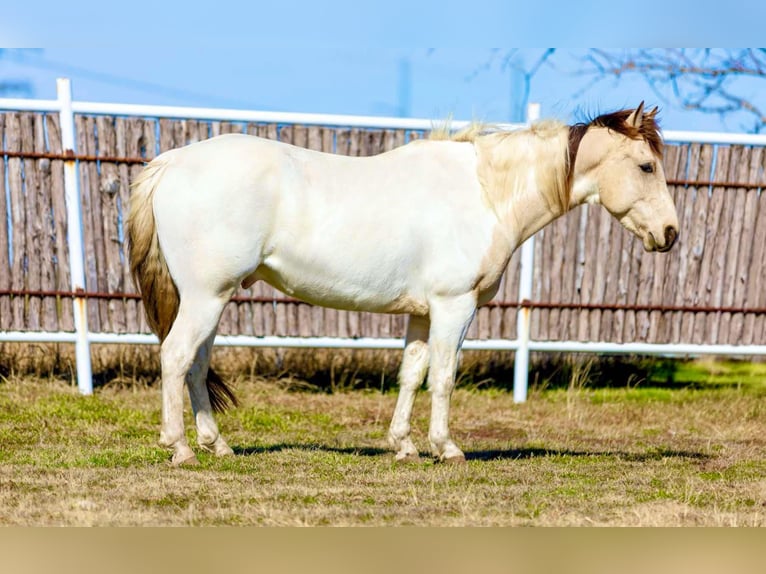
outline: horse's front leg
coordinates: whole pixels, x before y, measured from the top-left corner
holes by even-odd
[[[451,395],[454,388],[458,357],[458,353],[476,309],[476,298],[472,293],[457,297],[438,298],[430,302],[431,325],[429,339],[430,363],[428,377],[428,384],[431,395],[431,417],[429,431],[429,438],[433,455],[440,461],[449,462],[465,462],[464,452],[451,440],[449,429],[449,412]]]
[[[429,364],[428,333],[430,324],[427,317],[411,316],[408,323],[405,348],[399,374],[399,392],[389,431],[389,442],[396,451],[396,461],[401,462],[419,460],[419,454],[410,437],[412,409],[416,394],[424,379]]]

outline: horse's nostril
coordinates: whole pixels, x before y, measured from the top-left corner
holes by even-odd
[[[672,226],[666,226],[665,231],[665,244],[664,249],[670,249],[676,241],[678,234],[676,229]]]

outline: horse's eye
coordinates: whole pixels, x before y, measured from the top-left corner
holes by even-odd
[[[654,169],[654,167],[653,163],[649,162],[650,163],[641,164],[640,167],[641,170],[646,173],[653,173]]]

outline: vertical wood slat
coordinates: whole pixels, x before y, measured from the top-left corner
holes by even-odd
[[[101,273],[108,292],[123,292],[125,288],[123,271],[127,263],[122,256],[122,240],[120,232],[121,209],[120,190],[122,184],[118,171],[118,166],[112,162],[101,162],[97,191],[101,207],[102,217],[101,221],[105,260],[104,260]],[[99,156],[117,156],[117,150],[115,118],[100,115],[96,122],[98,132]],[[125,303],[117,299],[106,300],[110,332],[126,333],[127,322]]]
[[[684,287],[689,266],[690,251],[688,245],[682,241],[678,241],[674,249],[670,252],[651,259],[653,271],[659,268],[667,269],[666,277],[677,277],[677,286],[673,304],[682,304],[684,295]],[[684,231],[684,236],[691,235],[691,228],[695,206],[695,195],[688,190],[674,186],[669,186],[669,190],[674,200],[679,220],[679,228]],[[679,146],[666,146],[665,159],[665,174],[678,174],[679,166],[687,159]],[[662,313],[663,321],[669,324],[668,334],[668,341],[679,341],[683,319],[681,313]],[[639,315],[648,319],[648,313],[643,312]],[[645,304],[652,303],[648,300],[640,301]],[[673,266],[677,266],[677,271],[673,271]]]
[[[746,275],[746,291],[743,306],[750,307],[761,307],[766,306],[766,291],[763,287],[766,283],[761,281],[761,274],[766,275],[766,193],[754,189],[747,192],[755,206],[748,206],[748,213],[752,213],[754,224],[754,231],[752,245],[751,263],[742,270]],[[753,148],[749,173],[747,183],[755,183],[763,179],[765,155],[761,146]],[[762,318],[748,313],[744,318],[742,344],[754,344],[764,339],[756,338],[756,326],[762,324]]]
[[[6,290],[11,288],[11,262],[9,258],[9,248],[12,238],[7,222],[11,206],[6,201],[6,161],[4,157],[0,157],[0,216],[2,220],[0,224],[0,289]],[[0,330],[11,330],[12,321],[10,297],[3,295],[0,299]],[[6,113],[0,113],[0,144],[5,150],[5,137]]]
[[[11,221],[12,229],[10,234],[12,250],[11,261],[11,288],[15,290],[22,290],[27,287],[26,282],[27,275],[24,269],[24,262],[26,255],[26,205],[22,175],[22,158],[8,158],[7,167],[7,176],[9,189]],[[11,113],[6,116],[6,149],[17,152],[21,151],[21,114]],[[25,319],[25,297],[16,297],[11,300],[11,313],[12,317],[11,328],[15,330],[25,330],[27,326]]]
[[[40,288],[48,291],[56,289],[56,277],[55,260],[56,252],[54,214],[52,199],[52,189],[51,160],[42,159],[35,162],[39,180],[37,195],[37,208],[41,225],[40,240],[42,247],[40,270]],[[41,301],[41,319],[40,326],[42,330],[50,332],[59,330],[59,320],[56,299],[51,297],[44,297]],[[44,114],[34,114],[35,128],[35,152],[48,152],[48,147],[46,143],[46,119]]]
[[[714,186],[711,193],[710,212],[711,217],[708,219],[707,232],[711,238],[710,243],[711,247],[706,254],[706,259],[709,263],[707,267],[707,272],[701,281],[706,297],[705,305],[719,305],[722,300],[723,281],[726,264],[725,260],[728,226],[732,211],[730,202],[726,201],[727,195],[726,187]],[[719,146],[713,181],[728,181],[731,162],[739,159],[738,151],[729,146]],[[704,323],[703,342],[716,341],[719,333],[720,323],[720,313],[708,313]]]
[[[685,272],[685,280],[680,287],[682,292],[678,300],[683,305],[698,305],[703,294],[700,289],[704,256],[707,241],[706,226],[710,197],[708,188],[690,186],[683,191],[693,203],[693,211],[690,218],[685,218],[688,228],[682,231],[686,240],[679,239],[679,245],[687,254],[684,260]],[[708,145],[698,146],[685,146],[688,165],[688,179],[706,179],[712,166],[713,146]],[[692,341],[702,333],[697,334],[697,314],[689,312],[681,313],[679,340]],[[681,164],[675,176],[681,180],[686,177],[685,165]]]
[[[594,224],[598,226],[597,244],[600,251],[599,257],[594,258],[593,264],[595,268],[591,301],[601,303],[606,301],[606,290],[608,281],[609,261],[609,251],[611,243],[609,239],[612,223],[610,216],[603,210],[599,209]],[[592,340],[605,340],[601,326],[606,311],[600,310],[595,310],[591,313],[589,324],[590,328],[589,332]]]
[[[577,273],[577,254],[579,247],[577,239],[580,226],[580,215],[585,206],[581,206],[576,212],[571,212],[560,219],[565,222],[566,226],[564,231],[566,239],[561,246],[563,253],[563,265],[560,271],[561,285],[561,296],[563,301],[572,301],[574,297],[574,290]],[[570,339],[572,335],[572,327],[577,310],[573,309],[566,309],[561,311],[561,323],[558,329],[559,339]]]
[[[631,233],[628,237],[625,255],[628,261],[626,268],[626,273],[624,289],[625,291],[625,302],[628,304],[635,304],[638,296],[637,291],[641,275],[644,259],[641,254],[644,252],[642,241]],[[635,341],[636,325],[636,311],[625,310],[622,328],[619,334],[622,342],[631,341]],[[646,263],[652,264],[651,260]]]
[[[129,118],[124,120],[118,120],[117,126],[118,130],[123,132],[117,141],[118,150],[128,157],[140,157],[150,159],[156,154],[156,121],[137,118]],[[132,332],[146,333],[150,331],[145,316],[142,304],[134,300],[127,300],[126,309],[128,328]],[[120,167],[120,197],[123,208],[123,214],[127,214],[126,206],[129,206],[129,185],[141,173],[142,165],[132,164],[130,166],[124,165]],[[128,263],[123,268],[123,283],[128,291],[138,292],[137,288],[133,283]],[[129,253],[125,251],[126,258]]]
[[[613,230],[614,223],[608,213],[602,208],[595,206],[586,206],[590,213],[588,219],[592,222],[589,226],[594,228],[595,243],[592,244],[593,253],[589,255],[586,265],[592,269],[591,289],[589,293],[590,303],[605,303],[607,286],[611,282],[610,271],[611,266],[607,264],[610,252],[614,247],[611,237]],[[588,313],[589,331],[591,337],[597,341],[609,340],[601,325],[604,320],[604,310],[598,309]],[[589,275],[584,269],[583,276]]]
[[[494,299],[501,301],[518,301],[519,289],[520,263],[520,250],[517,250],[511,257],[503,279],[501,287]],[[497,309],[499,319],[502,323],[497,333],[493,334],[494,337],[505,339],[514,339],[516,335],[517,309],[514,306]],[[530,328],[530,332],[536,321],[533,310]],[[535,243],[535,248],[537,249],[538,238],[536,236]]]
[[[766,307],[766,289],[763,288],[766,283],[766,247],[763,247],[760,263],[760,273],[751,269],[752,274],[758,275],[755,281],[756,300],[759,307]],[[754,318],[753,333],[754,342],[763,343],[766,339],[766,316],[760,315]],[[759,232],[763,232],[766,227],[766,185],[760,189],[759,204]],[[761,160],[756,168],[756,176],[759,181],[763,181],[766,176],[766,150],[761,149]]]
[[[90,291],[101,291],[104,286],[100,271],[100,267],[104,262],[103,245],[101,238],[101,208],[97,191],[97,170],[94,162],[79,162],[80,194],[85,258],[84,262],[86,285],[86,289]],[[95,131],[95,118],[87,116],[75,116],[75,128],[78,153],[94,156],[96,152]],[[88,329],[97,333],[102,331],[102,307],[105,320],[108,312],[104,307],[104,301],[89,299],[87,303]]]
[[[578,246],[577,277],[575,287],[575,299],[582,303],[590,303],[593,289],[593,283],[595,276],[595,267],[590,260],[593,256],[593,246],[597,245],[598,224],[594,221],[596,212],[593,206],[583,206],[580,221],[580,233],[578,237]],[[590,312],[581,309],[578,313],[576,340],[583,341],[588,339],[590,320]]]
[[[724,200],[728,207],[728,216],[722,220],[718,238],[724,245],[722,252],[721,276],[716,291],[716,297],[722,306],[732,306],[734,298],[734,294],[737,257],[738,252],[744,252],[749,250],[749,246],[741,245],[741,237],[743,226],[744,193],[740,193],[733,189],[728,188],[722,192],[726,194]],[[749,154],[746,148],[739,146],[733,146],[728,169],[728,181],[737,181],[738,173],[741,165],[745,162],[745,169],[749,161]],[[731,320],[731,313],[725,312],[720,314],[719,319],[718,332],[714,340],[728,342],[730,337],[729,331]]]
[[[671,302],[678,304],[682,295],[685,269],[679,270],[679,261],[686,256],[686,246],[681,242],[674,250],[667,253],[660,253],[650,254],[657,260],[657,264],[663,269],[662,275],[664,279],[663,284],[659,290],[659,300]],[[697,163],[701,153],[701,148],[699,144],[695,144],[685,150],[677,148],[671,149],[665,163],[669,171],[678,173]],[[681,320],[680,313],[672,313],[656,313],[655,317],[658,323],[657,330],[658,341],[665,343],[673,342],[674,333],[680,332]],[[685,206],[693,201],[693,195],[686,190],[676,190],[671,192],[680,223],[689,217]],[[686,157],[680,154],[684,151],[688,152]]]
[[[550,290],[550,273],[545,264],[548,260],[547,254],[550,246],[550,242],[547,236],[551,233],[550,229],[543,228],[536,234],[534,255],[532,299],[536,301],[551,301]],[[530,316],[530,334],[532,339],[542,340],[547,337],[550,310],[546,309],[533,309]],[[518,297],[518,288],[515,294],[511,300],[516,301]]]
[[[698,208],[702,215],[700,219],[701,228],[704,229],[704,245],[701,253],[696,284],[690,286],[694,291],[693,299],[695,304],[708,305],[710,288],[705,287],[708,281],[711,264],[710,256],[713,250],[713,243],[716,239],[714,234],[709,233],[709,226],[713,220],[717,221],[720,214],[720,204],[716,204],[713,200],[722,198],[719,194],[713,195],[710,189],[706,187],[697,188]],[[691,321],[693,325],[691,334],[692,340],[697,343],[703,343],[707,341],[707,332],[706,323],[708,319],[707,315],[703,313],[691,314]],[[702,169],[699,164],[690,163],[689,172],[689,177],[709,179],[713,169],[718,167],[712,164],[712,152],[713,146],[702,146],[702,155],[711,157],[711,165],[705,164]],[[718,162],[722,161],[722,157],[718,151]],[[704,161],[701,157],[700,162]]]
[[[729,288],[726,300],[730,302],[729,305],[739,307],[743,306],[746,299],[747,273],[752,264],[752,254],[754,247],[754,224],[756,212],[757,190],[742,188],[734,188],[729,191],[737,195],[731,225],[732,232],[739,234],[739,238],[731,241],[728,254],[730,269],[730,276],[732,283]],[[728,315],[728,333],[727,342],[734,344],[742,340],[743,335],[744,317],[742,313]],[[742,158],[736,169],[736,182],[748,182],[754,154],[752,148],[742,147]]]
[[[25,238],[26,252],[24,258],[24,272],[26,276],[25,285],[29,290],[41,290],[41,262],[44,244],[42,215],[39,210],[38,197],[40,190],[40,175],[37,164],[39,160],[24,158],[23,163],[23,172],[25,204]],[[21,142],[21,152],[35,152],[35,128],[34,124],[35,114],[25,113],[20,116]],[[41,330],[41,298],[36,296],[26,296],[24,327],[29,330]]]
[[[69,290],[71,286],[70,261],[67,239],[68,227],[64,182],[64,162],[60,160],[51,160],[51,202],[53,213],[53,219],[55,242],[56,265],[55,272],[55,285],[58,290]],[[48,146],[51,153],[62,153],[60,126],[58,114],[46,115],[46,123],[48,134]],[[55,301],[59,315],[59,329],[66,331],[74,330],[73,308],[71,298],[61,298]]]
[[[137,142],[132,141],[135,133],[133,127],[136,120],[124,118],[116,118],[114,127],[115,131],[115,151],[118,156],[125,157],[141,157]],[[117,201],[119,206],[119,215],[124,226],[128,213],[130,184],[140,171],[142,166],[123,164],[116,165],[116,175],[118,179]],[[127,299],[123,304],[125,320],[125,331],[129,333],[135,333],[140,331],[139,324],[140,305],[134,299]],[[121,283],[125,292],[137,292],[130,275],[129,252],[124,230],[120,247],[123,263],[121,270]]]
[[[609,249],[609,257],[605,256],[603,264],[609,261],[609,266],[606,270],[606,284],[604,294],[604,302],[617,302],[619,294],[619,281],[620,263],[622,251],[622,245],[627,232],[610,218],[606,218],[606,225],[609,227],[607,233]],[[599,340],[615,341],[614,332],[614,328],[616,317],[616,312],[612,310],[606,310],[602,312],[601,321],[599,328]]]
[[[564,224],[564,217],[550,224],[545,234],[545,239],[548,243],[549,247],[549,251],[547,261],[550,261],[550,265],[544,271],[548,277],[548,281],[550,282],[549,295],[551,301],[562,301],[561,294],[561,279],[559,272],[563,264],[563,250],[556,247],[564,244],[562,240],[563,234],[561,228]],[[548,321],[543,336],[549,340],[560,340],[560,333],[558,327],[560,325],[561,313],[559,309],[553,308],[548,311]]]

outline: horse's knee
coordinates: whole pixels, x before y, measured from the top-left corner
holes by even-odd
[[[414,341],[406,346],[399,376],[399,381],[400,387],[409,389],[418,388],[424,380],[429,361],[428,346],[424,341]]]
[[[403,362],[406,366],[408,364],[414,367],[418,367],[424,363],[428,363],[428,343],[418,340],[409,343],[406,347],[404,353],[404,358]]]

